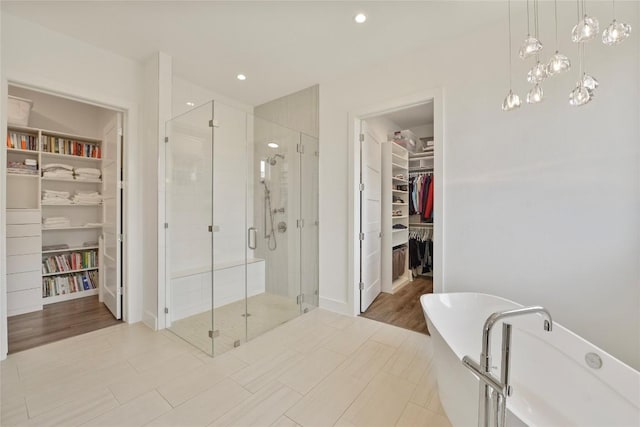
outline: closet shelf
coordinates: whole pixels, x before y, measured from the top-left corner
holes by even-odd
[[[394,177],[393,176],[393,181],[401,182],[404,183],[408,183],[408,180],[398,178]]]
[[[43,272],[42,277],[46,277],[60,275],[69,274],[88,271],[98,270],[100,268],[98,267],[91,267],[89,268],[72,270],[49,273],[44,273]]]
[[[102,228],[102,225],[97,225],[95,226],[81,226],[59,227],[42,227],[42,231],[46,231],[65,230],[81,230],[98,229]]]
[[[96,288],[94,289],[84,290],[71,293],[58,295],[54,296],[43,297],[43,304],[49,304],[64,301],[81,298],[88,296],[97,295],[100,289]]]
[[[10,177],[29,178],[38,178],[38,175],[27,174],[11,173],[7,173],[7,176]]]
[[[43,157],[62,158],[60,159],[78,160],[92,162],[101,162],[102,160],[101,158],[97,158],[89,157],[64,154],[45,152],[41,152],[41,153]]]
[[[399,159],[403,161],[407,161],[408,159],[408,157],[407,156],[403,156],[395,153],[392,153],[392,157],[398,158]]]
[[[58,253],[69,252],[79,251],[92,250],[99,249],[99,247],[97,246],[91,246],[87,247],[77,247],[62,249],[42,251],[42,254]]]
[[[100,184],[103,182],[100,180],[92,180],[72,179],[60,178],[42,177],[42,181],[62,182],[86,183],[93,184]]]
[[[393,216],[392,214],[392,219],[405,219],[409,217],[407,215],[399,216]]]
[[[409,204],[405,202],[399,203],[401,202],[394,202],[391,204],[399,206],[406,206]]]
[[[38,150],[34,150],[15,148],[11,148],[7,147],[6,150],[10,153],[20,153],[37,155],[39,151]]]
[[[409,230],[407,229],[393,229],[392,232],[394,233],[405,232]]]
[[[45,206],[64,207],[102,207],[102,203],[97,204],[81,203],[60,204],[55,204],[41,203],[41,206]]]
[[[392,189],[392,192],[402,193],[406,193],[409,191],[407,190],[400,190]]]

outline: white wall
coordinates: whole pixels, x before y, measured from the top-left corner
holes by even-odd
[[[145,205],[142,201],[139,170],[143,159],[138,154],[138,106],[141,71],[139,65],[135,62],[69,37],[52,31],[33,23],[25,21],[4,12],[2,16],[2,62],[6,80],[100,104],[109,107],[126,110],[125,129],[125,148],[129,163],[127,190],[127,198],[131,208],[127,214],[127,224],[129,228],[128,245],[131,256],[129,273],[126,279],[128,286],[127,298],[130,308],[127,321],[131,322],[140,321],[142,314],[141,285],[142,281],[141,260],[142,251],[140,243],[142,239],[141,230],[142,218],[150,214],[155,215],[155,206]],[[5,161],[0,164],[0,175],[4,174]],[[0,291],[0,299],[5,300],[5,293]],[[4,233],[0,233],[0,240],[4,241]],[[5,214],[0,208],[0,216]],[[2,217],[0,224],[5,224]]]
[[[497,294],[527,304],[540,304],[548,307],[556,320],[638,369],[640,365],[640,272],[638,255],[640,251],[639,106],[639,38],[635,35],[623,44],[609,49],[596,42],[587,49],[588,70],[602,83],[592,104],[579,108],[568,107],[567,98],[576,81],[577,68],[544,84],[547,98],[541,105],[524,106],[518,111],[503,114],[499,107],[509,87],[506,69],[506,4],[504,20],[482,31],[404,56],[401,68],[389,61],[320,85],[320,156],[321,300],[340,302],[345,311],[350,311],[347,244],[348,234],[348,150],[352,142],[348,134],[348,112],[429,88],[442,87],[444,94],[444,291],[477,291]],[[575,59],[577,48],[566,39],[575,18],[575,5],[560,1],[561,50]],[[531,63],[514,59],[514,88],[522,97],[527,86],[524,76]],[[618,16],[638,28],[638,3],[626,2],[617,4]],[[610,4],[590,3],[590,12],[605,22],[610,18]],[[553,34],[552,23],[545,19],[540,32],[545,36]],[[522,25],[514,25],[514,41],[518,42],[525,31]],[[523,4],[514,4],[514,16],[524,17]],[[483,49],[475,49],[481,39]]]
[[[87,137],[102,138],[102,127],[100,123],[100,116],[104,109],[91,105],[59,97],[55,97],[48,94],[19,87],[9,87],[9,95],[15,96],[32,100],[33,104],[29,120],[29,126],[36,128],[59,131]]]

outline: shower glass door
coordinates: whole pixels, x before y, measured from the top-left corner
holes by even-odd
[[[214,100],[213,111],[213,213],[212,219],[213,249],[213,325],[211,336],[213,343],[214,355],[219,355],[246,342],[247,332],[247,290],[251,283],[248,279],[253,279],[246,260],[249,249],[247,217],[247,187],[248,183],[247,150],[247,142],[249,115],[244,111]]]
[[[301,135],[295,131],[258,117],[253,117],[253,129],[250,141],[252,155],[248,160],[252,172],[250,182],[251,203],[247,207],[248,217],[252,222],[251,226],[252,239],[247,267],[248,274],[247,325],[248,340],[300,315],[300,272],[299,268],[300,252],[299,239],[301,222],[300,221],[299,196],[300,192],[299,169],[300,165],[298,151]]]
[[[213,298],[213,278],[212,274],[213,246],[212,234],[207,230],[212,223],[213,203],[213,129],[208,125],[212,119],[213,103],[209,102],[167,122],[165,132],[167,139],[165,157],[165,244],[166,252],[165,267],[166,299],[168,310],[166,314],[166,327],[177,335],[208,354],[213,355],[213,342],[209,337],[209,331],[213,330],[212,318]]]
[[[250,114],[243,110],[213,101],[166,122],[165,197],[166,300],[167,304],[166,327],[175,334],[212,356],[231,350],[318,305],[318,144],[317,139]]]

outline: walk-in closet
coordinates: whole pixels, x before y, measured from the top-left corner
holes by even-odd
[[[434,245],[435,179],[434,109],[432,101],[366,119],[361,122],[361,170],[360,195],[361,205],[360,237],[361,257],[360,284],[362,316],[425,333],[427,329],[419,302],[420,295],[433,292]]]
[[[6,215],[8,346],[11,353],[116,324],[122,319],[122,191],[122,114],[112,110],[23,87],[10,85],[7,111],[6,160]]]

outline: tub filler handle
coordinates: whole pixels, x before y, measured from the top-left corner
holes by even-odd
[[[482,352],[480,356],[480,363],[476,362],[469,356],[464,356],[462,361],[463,365],[472,371],[481,381],[479,397],[478,422],[478,427],[488,427],[493,426],[502,427],[506,426],[506,399],[513,392],[510,384],[510,370],[512,325],[506,322],[502,323],[501,368],[500,380],[490,373],[491,366],[490,343],[492,327],[501,319],[529,314],[540,314],[544,317],[543,330],[551,332],[553,323],[550,313],[542,307],[536,306],[494,313],[488,317],[483,328],[482,347]]]

